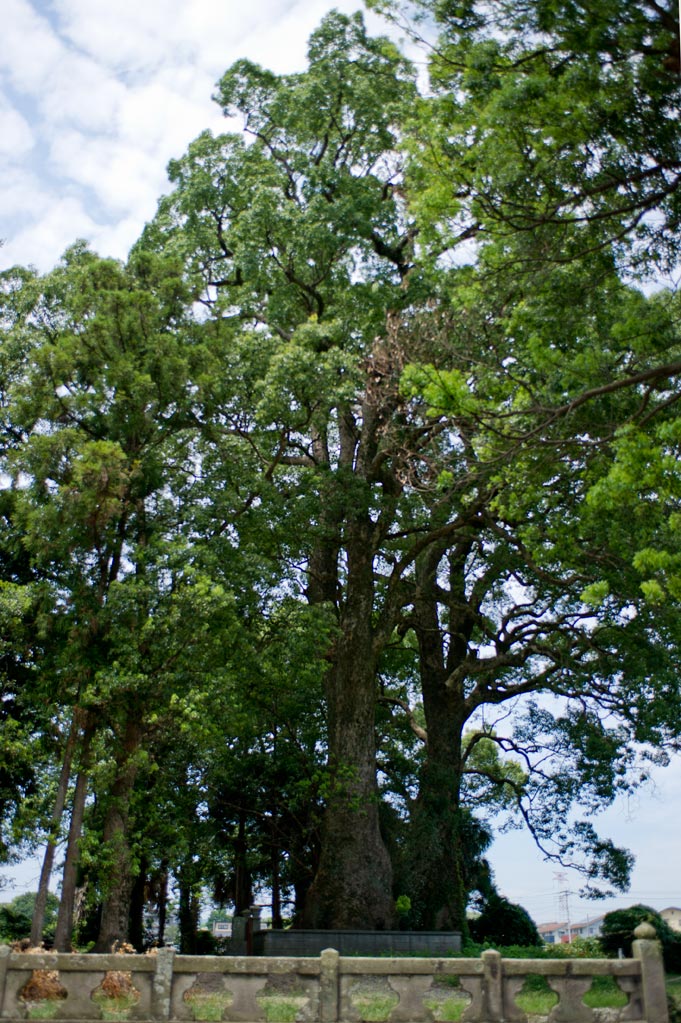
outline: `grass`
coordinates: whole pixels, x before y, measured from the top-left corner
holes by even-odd
[[[257,996],[258,1003],[264,1010],[267,1023],[294,1023],[298,1010],[307,1002],[307,997],[278,996],[273,995]]]
[[[382,1023],[387,1020],[392,1010],[400,1001],[396,994],[382,993],[375,994],[359,994],[353,998],[353,1007],[359,1011],[363,1023]]]
[[[45,999],[40,1001],[26,1003],[27,1011],[27,1018],[33,1020],[50,1020],[54,1018],[57,1012],[59,1005],[59,1000],[55,999]]]
[[[184,995],[184,1000],[190,1007],[194,1020],[201,1023],[216,1023],[221,1020],[224,1010],[231,1004],[233,997],[231,993],[223,992],[199,992],[189,992]]]
[[[617,984],[613,977],[604,976],[593,978],[592,985],[583,998],[584,1004],[591,1008],[623,1008],[628,1002],[628,997]]]
[[[92,999],[101,1011],[103,1020],[110,1021],[120,1021],[127,1020],[131,1009],[139,1002],[140,994],[132,982],[131,972],[114,970],[107,972],[100,986],[92,994]]]
[[[551,988],[546,978],[539,975],[529,975],[516,999],[517,1006],[530,1016],[547,1016],[558,1001],[558,995]],[[628,1002],[628,997],[619,987],[613,977],[603,976],[593,978],[591,987],[585,994],[582,1000],[585,1005],[591,1008],[623,1008]]]
[[[224,1011],[231,1003],[233,999],[232,994],[227,992],[195,992],[185,995],[184,999],[191,1009],[194,1020],[198,1023],[219,1023],[222,1019]],[[296,1016],[301,1006],[305,1004],[307,996],[298,996],[290,995],[265,995],[257,996],[258,1003],[263,1009],[267,1023],[295,1023]]]
[[[515,1000],[517,1006],[529,1015],[536,1016],[548,1015],[553,1007],[558,1003],[559,997],[550,987],[545,977],[531,973],[526,978],[522,988]]]
[[[432,998],[424,1000],[425,1007],[431,1011],[435,1020],[441,1023],[458,1023],[462,1016],[465,1009],[470,1003],[470,998],[463,996],[452,996],[440,1000]]]
[[[108,1021],[121,1021],[127,1019],[130,1011],[139,1001],[139,993],[135,991],[115,996],[108,996],[99,992],[94,993],[92,999],[101,1008],[102,1019]]]

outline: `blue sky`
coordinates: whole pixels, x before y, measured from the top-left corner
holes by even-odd
[[[23,262],[47,271],[76,237],[86,238],[100,254],[124,258],[167,185],[165,166],[202,130],[225,131],[226,124],[211,97],[216,81],[232,61],[245,55],[280,72],[303,67],[307,36],[331,4],[321,0],[116,0],[4,0],[0,53],[0,207],[0,268]],[[681,904],[681,883],[677,866],[681,836],[681,763],[677,759],[670,768],[654,772],[655,784],[630,801],[618,803],[596,824],[605,835],[630,848],[638,857],[630,894],[604,904],[605,908],[641,901],[659,908]],[[571,872],[559,880],[557,865],[545,864],[525,835],[517,831],[498,838],[490,856],[501,892],[525,906],[538,923],[556,919],[558,891],[580,889],[579,877]],[[29,863],[15,873],[17,892],[37,883],[38,866]],[[574,894],[570,903],[573,922],[604,910],[598,903],[580,903]],[[356,0],[336,0],[335,6],[350,12],[358,6]]]

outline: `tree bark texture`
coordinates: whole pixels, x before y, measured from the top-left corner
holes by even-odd
[[[116,758],[116,775],[111,791],[107,808],[103,832],[104,846],[110,859],[110,869],[106,880],[107,888],[103,903],[100,931],[94,948],[94,952],[110,952],[117,943],[126,942],[128,938],[130,903],[134,881],[133,866],[128,834],[130,802],[137,773],[137,762],[135,756],[141,740],[141,729],[138,722],[129,720],[125,726],[123,741]]]
[[[469,631],[450,618],[448,649],[445,653],[444,632],[439,616],[437,574],[441,556],[433,549],[418,565],[413,620],[419,648],[420,677],[427,736],[426,756],[419,778],[419,790],[411,821],[408,870],[413,923],[424,929],[456,929],[466,932],[466,910],[465,859],[474,852],[466,848],[466,812],[462,810],[460,801],[462,778],[462,742],[467,713],[464,693],[459,684],[449,685],[452,663],[466,655]]]
[[[42,938],[49,885],[53,867],[59,827],[63,816],[71,774],[72,762],[79,730],[75,715],[65,745],[62,766],[50,824],[50,831],[44,855],[32,920],[30,939],[33,947],[40,945]]]
[[[94,725],[87,723],[82,738],[81,764],[74,793],[62,880],[61,897],[54,939],[54,947],[57,952],[70,952],[71,948],[78,865],[80,853],[79,847],[89,782],[88,772],[89,749],[94,731]]]
[[[378,929],[388,928],[393,924],[392,867],[379,827],[375,750],[376,658],[372,623],[374,589],[373,576],[373,548],[368,536],[368,522],[348,527],[346,598],[340,614],[340,628],[326,680],[330,785],[323,823],[320,861],[316,876],[307,897],[302,921],[308,927]]]

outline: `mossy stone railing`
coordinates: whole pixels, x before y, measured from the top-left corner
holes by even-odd
[[[178,955],[166,948],[154,956],[19,954],[0,946],[0,1020],[50,1019],[80,1023],[97,1020],[164,1021],[230,1021],[242,1023],[448,1023],[529,1023],[520,995],[528,977],[544,977],[556,1001],[547,1015],[548,1023],[602,1023],[603,1011],[589,1007],[584,999],[595,979],[609,977],[621,994],[619,1007],[606,1010],[611,1023],[668,1023],[665,979],[660,947],[649,924],[639,926],[631,960],[560,959],[510,960],[491,950],[478,959],[452,958],[371,958],[342,956],[328,948],[317,957],[203,957]]]

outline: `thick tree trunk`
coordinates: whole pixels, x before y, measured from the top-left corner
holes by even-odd
[[[72,762],[79,730],[76,715],[74,716],[64,750],[64,754],[56,796],[50,824],[50,831],[43,860],[32,920],[30,939],[32,947],[36,947],[41,943],[50,880],[52,872],[59,828],[65,807],[71,773]]]
[[[234,895],[235,915],[240,915],[249,910],[253,902],[253,897],[251,875],[248,862],[248,848],[246,828],[246,811],[240,808],[237,835],[234,841],[234,879],[233,883]]]
[[[462,774],[462,739],[466,718],[465,695],[460,685],[447,685],[453,661],[464,656],[467,645],[466,630],[450,628],[448,650],[445,656],[444,635],[438,612],[437,577],[440,554],[434,549],[418,563],[413,620],[419,646],[420,675],[427,736],[426,756],[419,778],[419,792],[411,817],[408,868],[413,921],[422,929],[456,929],[466,933],[467,894],[465,880],[465,860],[472,851],[466,848],[467,813],[460,806]]]
[[[281,853],[277,836],[276,817],[276,810],[272,810],[271,839],[271,887],[272,929],[283,929],[281,890]]]
[[[157,942],[161,948],[165,942],[165,932],[167,917],[168,893],[168,865],[166,861],[162,865],[159,883],[158,906],[158,925]]]
[[[376,656],[372,623],[374,590],[373,575],[373,549],[368,536],[368,522],[348,527],[346,600],[341,614],[340,633],[335,645],[333,660],[326,677],[330,787],[323,823],[321,857],[315,879],[307,896],[303,919],[304,925],[320,928],[384,929],[393,925],[392,868],[380,831],[375,755]]]
[[[141,729],[137,721],[127,721],[122,745],[116,760],[117,771],[108,802],[103,832],[104,847],[111,858],[111,864],[106,881],[107,889],[102,908],[102,915],[99,934],[94,948],[94,952],[110,952],[117,943],[126,942],[128,937],[130,902],[134,880],[132,859],[128,833],[128,822],[130,802],[137,772],[135,756],[141,737]]]
[[[139,870],[132,886],[130,901],[130,917],[128,935],[128,940],[135,950],[139,952],[143,952],[145,935],[144,930],[144,910],[146,902],[147,872],[146,858],[142,857]]]
[[[200,907],[197,895],[193,864],[189,860],[181,867],[178,878],[179,896],[178,918],[179,928],[179,950],[181,954],[193,954],[196,949],[196,937],[198,928]]]
[[[81,764],[75,788],[62,880],[61,895],[55,934],[54,947],[57,952],[70,952],[71,948],[78,865],[80,853],[79,847],[88,788],[88,771],[89,749],[94,731],[94,727],[89,722],[85,727],[82,740]]]

